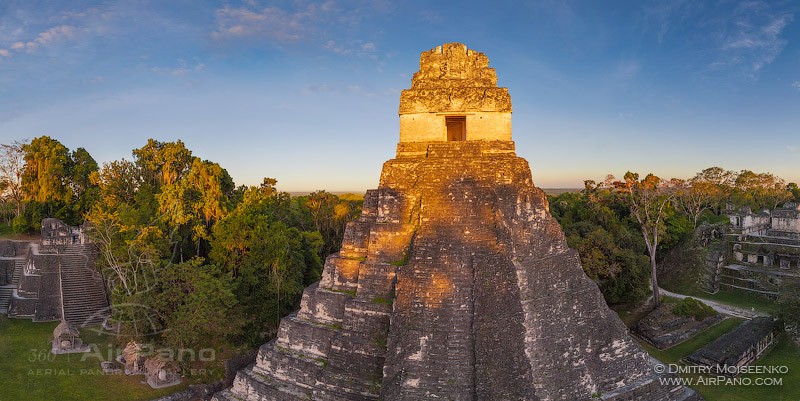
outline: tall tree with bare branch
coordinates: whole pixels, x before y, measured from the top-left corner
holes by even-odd
[[[650,256],[651,272],[651,283],[653,294],[653,301],[655,306],[660,305],[660,296],[657,275],[656,255],[660,239],[666,228],[664,221],[667,209],[674,197],[674,192],[670,183],[652,174],[648,174],[644,179],[640,180],[637,173],[627,172],[624,177],[624,181],[615,182],[615,186],[624,194],[630,208],[630,212],[638,222]]]
[[[14,217],[19,217],[24,207],[22,187],[22,176],[25,163],[23,147],[27,144],[27,141],[15,141],[10,144],[0,144],[0,190],[0,196],[3,202],[8,204],[14,209]]]

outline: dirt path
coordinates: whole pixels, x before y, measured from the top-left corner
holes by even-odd
[[[760,316],[771,316],[765,313],[759,312],[752,308],[744,308],[726,304],[716,301],[698,297],[692,296],[691,297],[700,301],[701,301],[711,307],[717,312],[732,316],[748,319]],[[662,288],[659,288],[660,294],[682,299],[691,296],[676,293],[668,291]]]

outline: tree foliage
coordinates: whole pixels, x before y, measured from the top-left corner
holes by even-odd
[[[644,179],[639,180],[638,173],[627,172],[623,181],[613,183],[615,187],[624,194],[624,198],[630,210],[631,214],[637,221],[649,253],[650,259],[650,284],[653,295],[653,301],[655,305],[660,305],[660,297],[657,276],[657,252],[660,240],[662,240],[667,228],[665,220],[669,207],[675,196],[674,189],[669,183],[652,174],[648,174]]]
[[[39,229],[42,217],[55,217],[63,220],[69,224],[76,225],[83,221],[83,214],[89,210],[98,197],[98,189],[91,179],[98,169],[97,163],[85,149],[79,148],[72,153],[58,141],[47,136],[42,136],[24,144],[10,145],[6,148],[17,154],[17,149],[21,150],[23,163],[19,176],[19,194],[23,204],[17,206],[17,213],[13,223],[16,231],[35,231]]]
[[[163,325],[168,329],[161,334],[165,345],[178,349],[197,349],[223,346],[228,336],[238,331],[243,322],[237,308],[237,298],[234,294],[232,279],[221,272],[218,267],[212,264],[204,264],[202,259],[197,258],[183,263],[169,264],[159,271],[158,288],[153,294],[153,307],[163,319]]]
[[[249,187],[244,194],[244,199],[233,211],[214,226],[212,243],[211,260],[234,279],[236,296],[241,300],[247,323],[241,337],[252,344],[259,344],[265,337],[275,333],[280,318],[295,307],[304,287],[318,280],[322,267],[319,251],[324,242],[318,231],[302,231],[296,223],[302,218],[300,205],[286,193],[276,193],[271,186]]]
[[[676,247],[691,236],[692,232],[702,223],[715,223],[728,220],[723,213],[730,208],[748,206],[753,209],[771,209],[792,198],[800,198],[800,191],[795,183],[786,184],[782,179],[769,173],[756,173],[746,170],[737,173],[718,167],[712,167],[703,170],[690,179],[678,179],[664,180],[651,174],[642,179],[637,174],[629,172],[622,181],[608,174],[603,181],[586,180],[581,194],[565,193],[551,200],[551,211],[564,228],[570,246],[580,251],[583,267],[589,276],[596,280],[609,303],[623,302],[624,298],[617,296],[616,285],[622,276],[631,280],[628,288],[645,288],[644,292],[637,292],[635,298],[646,291],[647,283],[642,281],[641,271],[650,270],[651,286],[657,289],[659,255]],[[631,251],[637,258],[645,254],[650,258],[651,269],[645,269],[634,263],[620,263],[620,252]],[[639,231],[639,239],[631,243],[618,227],[620,222],[627,222],[628,228]]]
[[[161,142],[151,139],[141,148],[133,150],[133,161],[121,160],[106,163],[90,175],[90,184],[97,188],[97,200],[86,216],[93,226],[93,236],[101,248],[100,265],[104,268],[114,305],[137,305],[141,307],[115,310],[121,331],[128,340],[144,336],[141,322],[146,321],[159,340],[174,347],[193,347],[203,342],[210,344],[256,345],[275,334],[280,318],[297,307],[304,288],[319,279],[324,257],[337,247],[346,224],[359,210],[358,202],[340,200],[334,195],[321,191],[308,196],[294,197],[276,190],[276,180],[267,178],[258,186],[236,188],[230,175],[219,164],[194,157],[182,142]]]
[[[551,199],[550,204],[551,213],[556,217],[564,229],[569,246],[577,250],[581,256],[582,265],[588,276],[597,282],[606,300],[611,304],[635,302],[644,298],[647,293],[648,262],[644,254],[645,246],[620,197],[606,186],[598,185],[592,181],[587,181],[585,190],[580,193],[565,193]]]
[[[22,178],[23,170],[25,163],[23,146],[27,143],[24,141],[15,141],[10,144],[0,144],[0,201],[4,207],[2,211],[7,224],[10,224],[12,219],[20,216],[24,207],[22,187]]]

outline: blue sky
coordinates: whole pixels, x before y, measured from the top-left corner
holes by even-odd
[[[400,91],[409,86],[421,52],[446,42],[460,42],[487,54],[502,86],[509,87],[513,104],[513,132],[518,154],[530,162],[535,183],[541,187],[581,187],[584,179],[601,179],[608,173],[621,176],[628,170],[684,179],[709,166],[771,172],[791,181],[800,182],[800,1],[541,1],[525,2],[347,1],[207,1],[193,0],[65,1],[1,0],[0,5],[0,143],[49,134],[71,149],[84,146],[99,162],[131,157],[131,149],[143,146],[149,136],[164,141],[182,139],[196,155],[222,164],[239,184],[256,184],[265,176],[277,178],[281,190],[361,191],[377,186],[382,163],[393,156],[399,133],[397,111]]]

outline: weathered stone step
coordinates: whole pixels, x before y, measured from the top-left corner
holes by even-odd
[[[356,291],[358,284],[359,269],[366,257],[345,257],[338,253],[327,256],[319,287],[336,291]]]
[[[23,259],[17,259],[16,261],[15,259],[15,264],[12,279],[12,283],[16,288],[19,284],[20,278],[23,272],[23,271],[25,264],[25,260]]]
[[[322,325],[316,324],[300,319],[295,315],[289,315],[281,320],[278,335],[276,341],[277,346],[307,355],[313,358],[327,358],[331,340],[336,332],[342,328],[340,326],[332,325]]]
[[[102,276],[95,270],[94,255],[89,247],[78,245],[73,245],[66,248],[61,256],[61,282],[64,299],[63,303],[64,317],[68,322],[78,325],[91,325],[100,324],[108,313],[100,313],[107,308],[108,304]]]
[[[240,371],[236,376],[232,389],[232,395],[237,396],[244,400],[253,401],[308,401],[311,397],[311,392],[301,388],[261,374],[255,373],[252,369],[248,368]]]
[[[259,354],[257,363],[253,368],[254,372],[270,376],[298,386],[303,388],[310,389],[314,386],[320,373],[327,363],[327,359],[319,358],[313,359],[301,354],[274,346],[274,342],[261,347]]]
[[[13,295],[13,286],[4,286],[0,288],[0,313],[6,313],[10,305],[12,295]]]
[[[221,392],[217,393],[213,396],[212,401],[247,401],[246,399],[233,393],[231,389],[226,389]]]
[[[332,291],[317,287],[320,283],[315,283],[305,289],[302,297],[300,310],[297,315],[298,318],[319,324],[336,325],[340,325],[344,314],[345,302],[353,296],[349,293],[338,291]]]

